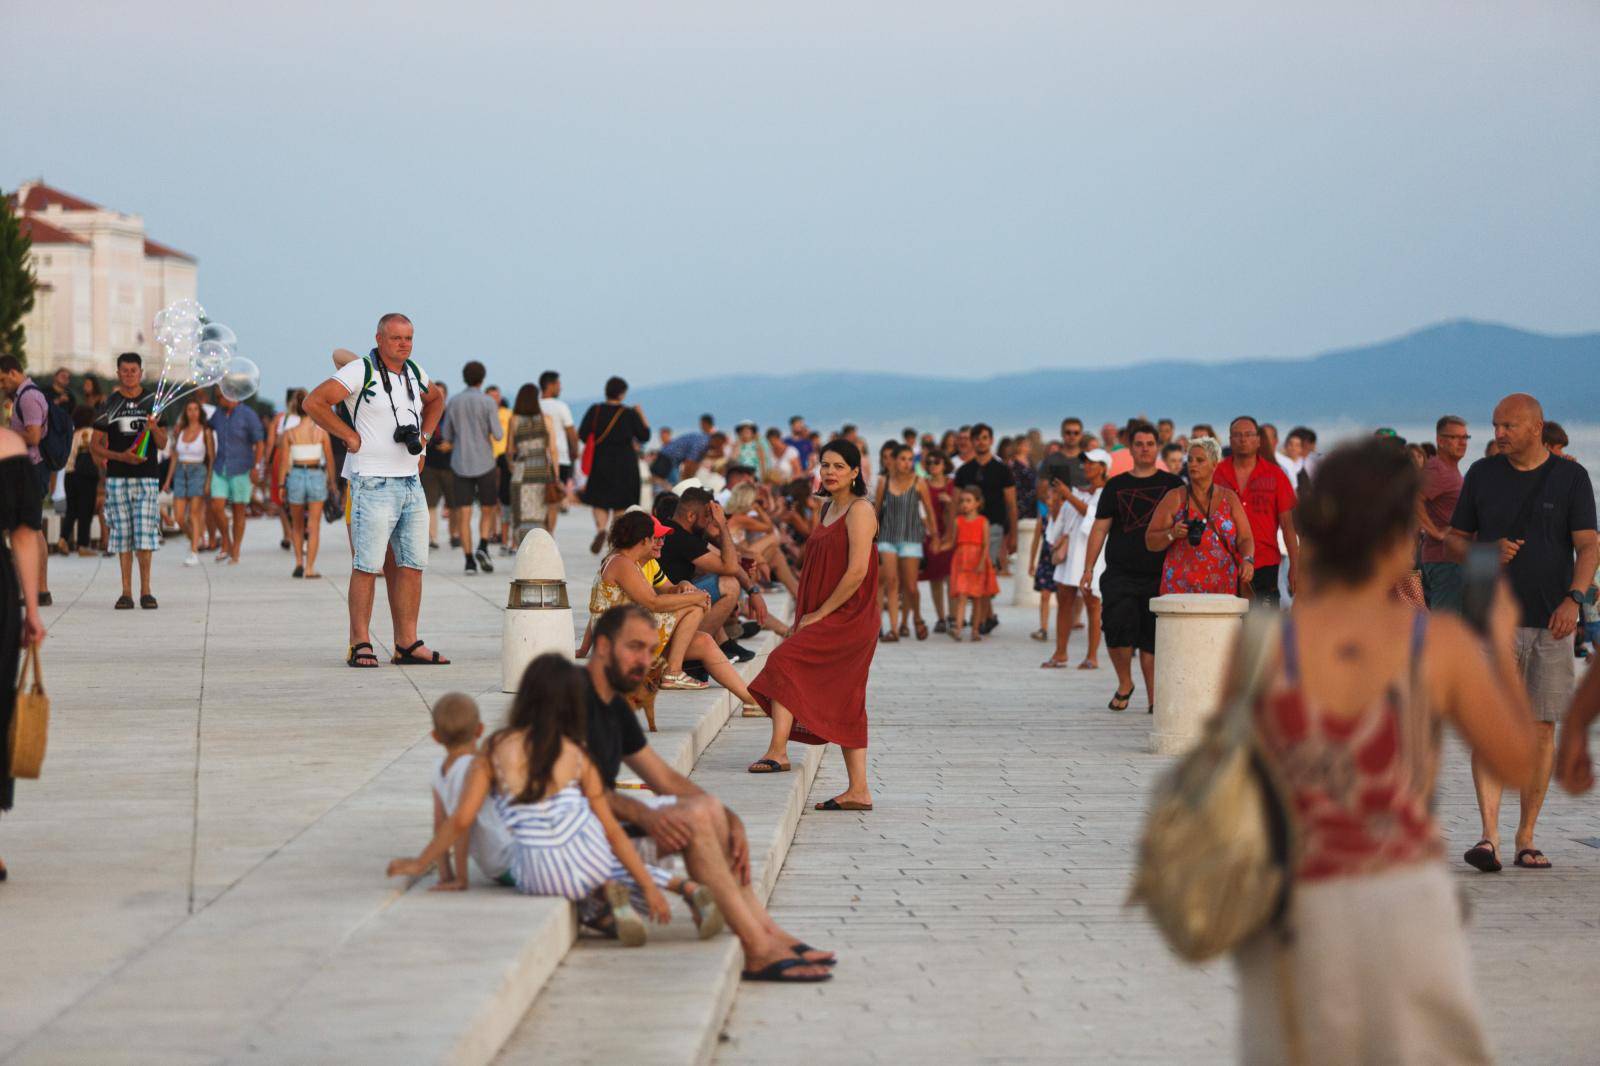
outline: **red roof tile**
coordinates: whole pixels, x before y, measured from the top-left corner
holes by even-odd
[[[90,243],[85,239],[37,218],[25,215],[19,220],[22,233],[30,238],[33,244],[61,244],[65,243],[84,244]]]
[[[92,211],[101,209],[98,205],[40,183],[31,186],[28,190],[26,199],[22,206],[25,211],[42,211],[49,206],[58,206],[67,211]]]
[[[194,256],[147,239],[144,242],[144,252],[147,257],[168,258],[174,258],[192,262],[197,262]]]

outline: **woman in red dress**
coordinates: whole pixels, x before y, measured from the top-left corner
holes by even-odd
[[[815,805],[817,810],[872,810],[872,796],[867,784],[866,751],[868,734],[865,701],[867,677],[878,642],[876,516],[865,496],[859,449],[842,438],[823,447],[818,467],[823,494],[828,498],[806,544],[797,602],[798,621],[787,639],[771,653],[765,667],[748,688],[772,722],[772,736],[765,754],[748,768],[751,773],[788,772],[787,743],[792,739],[805,743],[835,743],[842,747],[849,783],[845,793]]]

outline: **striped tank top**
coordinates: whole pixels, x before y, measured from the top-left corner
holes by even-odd
[[[900,544],[907,543],[921,544],[925,535],[924,524],[915,479],[905,492],[897,495],[885,486],[878,538],[880,542]]]

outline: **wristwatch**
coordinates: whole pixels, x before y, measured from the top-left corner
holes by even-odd
[[[1241,565],[1248,564],[1254,567],[1254,558],[1250,555],[1245,555],[1240,558]]]
[[[1581,608],[1586,604],[1586,594],[1580,590],[1574,589],[1570,589],[1566,594],[1575,604]]]

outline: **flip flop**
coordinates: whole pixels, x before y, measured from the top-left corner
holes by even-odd
[[[781,763],[769,758],[763,758],[753,763],[747,768],[747,772],[753,774],[765,774],[791,772],[791,764]]]
[[[1048,631],[1042,628],[1030,633],[1030,638],[1036,641],[1044,641],[1048,640]]]
[[[798,957],[777,960],[757,971],[741,970],[741,980],[750,982],[799,983],[818,983],[831,980],[832,974],[809,975],[789,974],[795,968],[822,965],[817,963],[809,963]]]
[[[1481,872],[1490,873],[1501,871],[1503,867],[1498,858],[1494,847],[1487,839],[1483,839],[1463,854],[1463,860],[1468,864]]]
[[[873,804],[863,804],[856,801],[840,801],[835,797],[814,805],[814,809],[818,811],[873,811]]]
[[[1114,711],[1122,711],[1127,709],[1131,699],[1134,694],[1134,690],[1129,690],[1127,693],[1117,692],[1108,704],[1108,708]]]
[[[424,658],[413,654],[416,649],[424,645],[425,641],[419,639],[410,646],[402,648],[397,648],[391,662],[396,665],[450,665],[450,661],[442,656],[436,651],[431,652],[431,658]]]
[[[803,958],[806,953],[813,952],[819,952],[823,951],[803,942],[792,945],[793,952],[798,956]],[[831,967],[837,964],[837,957],[831,957],[827,959],[813,960],[804,960],[809,964]]]
[[[1531,848],[1526,848],[1518,851],[1513,864],[1520,868],[1536,870],[1548,870],[1553,866],[1541,850]],[[1531,859],[1543,859],[1542,863],[1524,861],[1525,857]]]
[[[1067,669],[1069,664],[1065,661],[1062,661],[1053,659],[1049,659],[1040,664],[1040,669]]]

